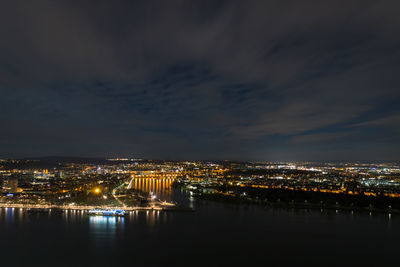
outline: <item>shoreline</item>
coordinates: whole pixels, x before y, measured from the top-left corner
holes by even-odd
[[[74,206],[54,205],[27,204],[0,203],[0,208],[8,208],[31,209],[45,209],[52,210],[50,209],[67,210],[77,210],[86,211],[99,208],[104,209],[118,209],[128,211],[167,211],[169,212],[174,211],[178,212],[179,211],[185,211],[190,212],[194,211],[193,209],[181,207],[157,207],[153,206],[147,207],[134,207],[102,206],[84,206],[78,205]]]
[[[274,202],[270,201],[258,200],[240,199],[229,196],[213,195],[208,196],[206,195],[194,195],[194,197],[200,200],[213,201],[211,202],[227,203],[239,205],[244,205],[248,204],[263,207],[270,208],[285,209],[308,210],[306,209],[315,210],[330,210],[339,211],[356,212],[369,213],[394,214],[400,214],[400,210],[396,209],[369,207],[354,206],[332,205],[313,203],[286,202],[284,201]]]

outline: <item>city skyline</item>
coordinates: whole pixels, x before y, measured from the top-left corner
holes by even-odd
[[[393,266],[398,260],[398,237],[400,233],[400,66],[400,2],[393,0],[328,0],[324,1],[238,0],[13,0],[0,2],[0,234],[1,266],[97,266],[202,266]]]
[[[166,3],[154,1],[116,1],[111,5],[104,1],[79,3],[42,1],[38,2],[5,2],[0,12],[0,33],[4,38],[0,45],[0,124],[0,157],[16,158],[50,156],[127,157],[166,159],[252,160],[325,160],[399,160],[400,142],[400,96],[398,71],[400,35],[400,19],[396,12],[398,5],[396,1],[304,2],[282,3],[278,1],[170,1]]]

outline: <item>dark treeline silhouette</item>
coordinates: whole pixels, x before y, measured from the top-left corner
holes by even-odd
[[[230,193],[228,194],[215,193],[213,194],[200,194],[197,196],[213,200],[223,200],[241,203],[249,202],[268,205],[269,204],[276,206],[288,206],[304,208],[311,207],[346,209],[360,209],[381,211],[388,212],[400,212],[400,198],[393,198],[381,195],[375,196],[368,196],[362,193],[355,195],[317,192],[311,191],[292,190],[284,189],[271,189],[248,187],[239,187],[221,186],[216,188],[219,192]]]
[[[248,169],[246,170],[233,170],[225,173],[226,176],[240,176],[244,177],[254,175],[275,176],[283,174],[288,175],[307,175],[314,174],[317,172],[305,170],[300,170],[280,169],[268,169],[252,170]]]

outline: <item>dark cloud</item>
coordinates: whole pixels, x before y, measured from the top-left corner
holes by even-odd
[[[104,156],[122,155],[155,158],[266,159],[398,159],[400,80],[398,73],[400,62],[400,23],[397,1],[112,1],[44,1],[10,1],[1,4],[0,13],[0,122],[2,126],[0,133],[1,156],[60,155]]]

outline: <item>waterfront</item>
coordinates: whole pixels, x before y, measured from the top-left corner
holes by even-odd
[[[400,235],[400,217],[396,215],[359,213],[325,211],[264,208],[252,205],[236,205],[191,199],[180,192],[173,192],[174,199],[185,200],[197,210],[190,213],[151,211],[143,212],[134,212],[125,218],[105,217],[92,217],[78,211],[69,211],[59,214],[29,214],[20,209],[0,209],[0,237],[2,241],[0,249],[4,264],[12,264],[16,266],[110,266],[114,264],[125,263],[129,266],[225,266],[241,264],[245,266],[259,264],[263,266],[276,264],[287,265],[306,263],[313,265],[359,265],[376,266],[396,262],[397,240]],[[368,255],[375,255],[372,259]]]

